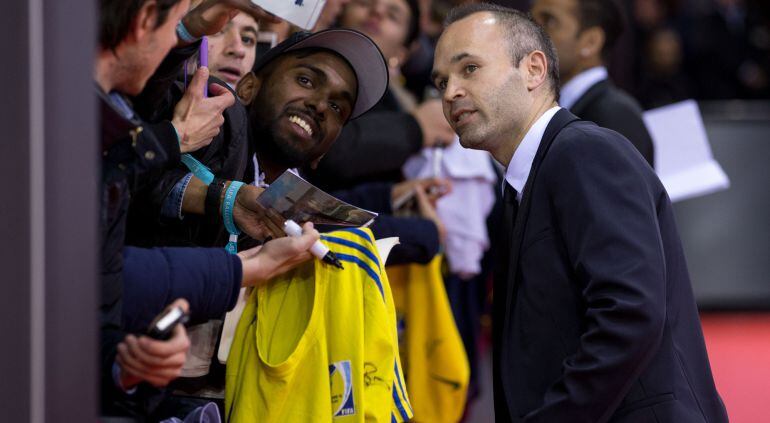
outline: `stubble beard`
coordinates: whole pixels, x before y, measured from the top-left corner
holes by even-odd
[[[309,157],[309,151],[303,151],[295,146],[296,142],[289,137],[284,137],[279,130],[281,119],[286,116],[280,114],[262,125],[254,125],[255,129],[252,136],[254,137],[256,150],[258,154],[258,160],[263,158],[283,167],[287,169],[302,167],[311,162],[313,158]],[[251,116],[252,121],[261,121]]]
[[[488,123],[485,119],[481,122],[479,122],[473,127],[469,127],[459,135],[460,144],[465,148],[479,150],[485,150],[485,142],[488,138],[489,132],[489,127]],[[477,111],[478,117],[482,119],[484,118],[480,111]]]

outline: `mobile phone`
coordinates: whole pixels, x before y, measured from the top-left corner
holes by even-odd
[[[188,314],[180,307],[172,307],[165,310],[154,319],[149,326],[146,333],[150,337],[157,340],[166,340],[170,338],[177,324],[185,324],[188,320]]]
[[[275,32],[267,31],[259,31],[257,35],[256,54],[256,58],[259,58],[272,48],[277,44],[277,35]]]

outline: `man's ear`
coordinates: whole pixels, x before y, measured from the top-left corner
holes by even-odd
[[[136,15],[131,27],[132,34],[136,40],[143,40],[146,35],[152,32],[156,29],[156,25],[158,18],[158,8],[156,0],[149,0],[144,3]]]
[[[317,158],[310,163],[310,167],[314,170],[317,169],[317,168],[324,156],[324,154],[323,154]]]
[[[526,70],[526,83],[527,89],[531,91],[542,85],[547,80],[548,66],[547,60],[545,55],[542,51],[536,50],[527,55]]]
[[[241,101],[245,105],[249,105],[255,98],[261,86],[261,81],[253,72],[249,72],[240,80],[236,86],[236,92]]]
[[[596,26],[585,29],[580,33],[578,41],[578,51],[581,58],[586,59],[600,55],[606,40],[604,31],[599,26]]]

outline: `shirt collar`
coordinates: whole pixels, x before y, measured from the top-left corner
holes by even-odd
[[[559,104],[563,107],[569,109],[595,84],[608,78],[608,73],[606,67],[602,66],[597,66],[584,71],[574,77],[562,86],[560,93],[560,99]]]
[[[545,112],[530,128],[515,151],[506,171],[505,177],[505,181],[513,187],[517,192],[517,201],[521,201],[523,190],[527,180],[536,154],[543,136],[548,124],[561,107],[555,106]]]

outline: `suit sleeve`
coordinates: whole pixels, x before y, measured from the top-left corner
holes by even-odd
[[[663,336],[666,305],[664,252],[657,222],[655,201],[648,187],[649,176],[632,150],[617,139],[617,135],[598,129],[590,134],[579,129],[566,128],[561,134],[569,140],[553,145],[540,171],[546,182],[555,212],[555,217],[585,308],[582,325],[583,330],[577,351],[564,360],[562,376],[546,391],[543,406],[525,417],[526,422],[602,422],[607,421],[657,350]]]

